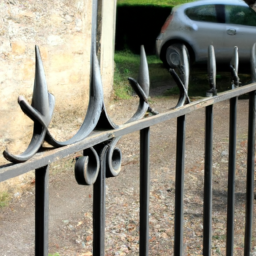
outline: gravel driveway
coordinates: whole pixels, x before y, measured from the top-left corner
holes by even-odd
[[[75,155],[52,164],[50,172],[50,185],[49,253],[58,253],[62,256],[79,256],[92,255],[92,187],[84,187],[77,185],[73,173]],[[123,155],[122,170],[119,176],[107,180],[106,211],[106,255],[138,255],[139,239],[139,133],[135,133],[124,138],[118,143]],[[150,255],[173,255],[175,175],[176,119],[151,127],[150,162],[151,181],[150,188]],[[185,191],[184,202],[184,255],[202,255],[203,205],[204,163],[204,110],[200,109],[188,115],[186,125]],[[213,158],[213,216],[212,255],[225,255],[227,200],[228,152],[229,102],[223,102],[214,106],[214,135]],[[14,256],[34,255],[34,180],[32,175],[27,180],[23,190],[14,196],[7,207],[0,208],[0,255]],[[235,236],[234,255],[243,255],[243,250],[245,210],[247,133],[248,113],[248,100],[239,100],[238,104],[236,189]],[[136,98],[129,100],[117,101],[110,104],[109,109],[112,118],[121,123],[134,111]],[[175,105],[177,98],[156,97],[151,99],[151,105],[157,110],[163,113]],[[252,248],[256,254],[256,234],[253,230]],[[63,131],[70,132],[67,127],[63,126]]]

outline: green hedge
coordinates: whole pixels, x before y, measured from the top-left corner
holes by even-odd
[[[121,50],[128,49],[135,53],[139,53],[140,45],[144,45],[147,54],[153,54],[155,51],[155,44],[156,38],[160,32],[162,26],[169,15],[171,11],[172,7],[163,7],[150,5],[144,6],[139,6],[122,5],[117,7],[116,34],[115,50]]]

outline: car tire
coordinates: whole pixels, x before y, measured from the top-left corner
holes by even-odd
[[[163,61],[166,66],[170,68],[175,68],[180,64],[181,48],[181,47],[183,44],[174,43],[176,44],[170,44],[165,47],[165,52],[163,57]],[[187,50],[188,58],[189,60],[189,53]]]

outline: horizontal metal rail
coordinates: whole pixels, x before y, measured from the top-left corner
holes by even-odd
[[[114,130],[101,131],[93,132],[90,136],[85,139],[81,141],[61,148],[53,149],[39,153],[26,162],[17,164],[8,164],[0,167],[0,182],[4,181],[11,178],[15,177],[36,169],[40,168],[65,157],[77,152],[101,143],[102,142],[128,134],[169,120],[175,118],[185,115],[199,109],[201,109],[219,102],[221,102],[256,90],[256,82],[251,84],[221,93],[217,96],[201,99],[200,101],[196,101],[182,107],[140,120],[129,123],[121,126]]]

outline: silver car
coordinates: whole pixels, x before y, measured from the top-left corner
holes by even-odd
[[[207,58],[207,53],[208,45],[213,45],[215,49],[215,54],[217,62],[229,62],[232,55],[234,46],[238,46],[239,52],[239,57],[240,61],[245,62],[249,61],[250,57],[250,53],[252,46],[256,41],[256,13],[245,3],[241,0],[201,0],[177,6],[173,8],[171,13],[162,28],[161,32],[156,41],[156,49],[158,57],[167,65],[172,66],[177,60],[177,51],[173,50],[178,48],[180,44],[185,44],[188,50],[191,62],[205,62]]]

